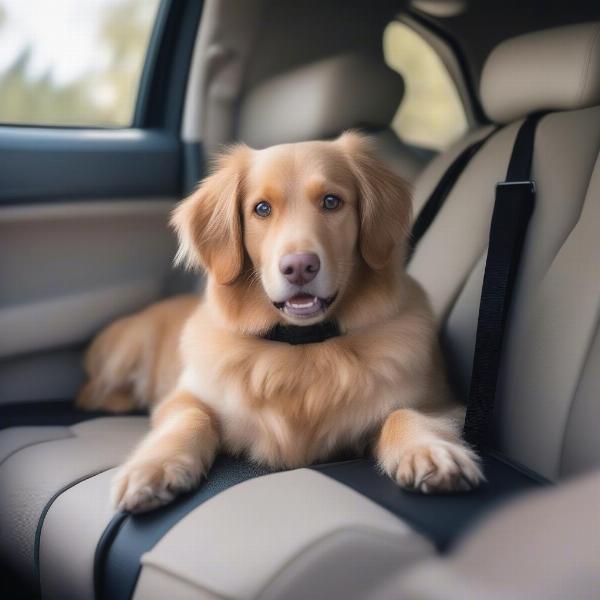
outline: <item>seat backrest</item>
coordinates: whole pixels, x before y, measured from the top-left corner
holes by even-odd
[[[399,74],[374,57],[355,53],[346,53],[328,57],[266,79],[246,92],[242,100],[239,112],[237,138],[255,148],[263,148],[275,144],[333,138],[350,128],[359,128],[371,132],[377,143],[381,155],[395,171],[410,181],[414,180],[430,158],[429,154],[419,152],[401,142],[389,127],[404,95],[404,80]]]
[[[441,324],[441,335],[448,354],[450,375],[463,399],[467,397],[490,220],[495,197],[495,183],[504,180],[515,137],[524,116],[540,110],[557,111],[543,117],[537,128],[532,174],[537,186],[536,208],[529,227],[505,342],[496,409],[500,449],[507,455],[553,480],[600,464],[600,337],[597,332],[600,309],[600,160],[600,23],[589,23],[528,34],[502,43],[489,56],[482,75],[481,98],[488,116],[505,126],[488,140],[463,171],[432,226],[420,242],[409,269],[429,293]],[[466,145],[488,132],[482,128],[430,164],[416,183],[417,210],[445,169]]]

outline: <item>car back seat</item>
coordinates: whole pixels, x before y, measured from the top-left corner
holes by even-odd
[[[504,351],[497,419],[500,449],[509,457],[553,481],[598,466],[600,461],[598,384],[600,283],[596,273],[600,257],[600,163],[600,67],[599,24],[593,23],[526,35],[503,43],[491,55],[484,70],[481,93],[485,110],[495,122],[507,124],[480,149],[461,175],[438,216],[417,248],[409,269],[431,295],[457,389],[466,398],[495,183],[504,179],[514,139],[523,117],[538,110],[561,110],[543,117],[537,129],[533,168],[538,203],[529,228]],[[141,575],[133,580],[134,598],[207,598],[286,597],[286,582],[299,581],[317,565],[325,583],[330,572],[344,597],[361,597],[371,583],[402,566],[413,565],[436,552],[432,543],[412,526],[320,470],[304,469],[260,476],[231,487],[231,473],[245,466],[222,462],[211,476],[212,491],[205,503],[182,515],[177,504],[166,511],[133,518],[112,517],[107,505],[111,470],[143,433],[143,417],[100,419],[69,428],[11,429],[0,434],[1,448],[9,448],[0,467],[0,555],[27,580],[40,583],[44,598],[93,597],[95,553],[97,573],[111,573],[110,582],[96,582],[96,590],[104,590],[105,597],[127,597],[132,587],[118,587],[130,575],[118,569],[126,560],[110,555],[115,547],[135,552],[136,534],[172,518],[142,559]],[[459,151],[472,140],[466,140],[431,164],[416,185],[416,202],[420,203]],[[309,582],[317,598],[319,582],[314,576]],[[104,529],[111,518],[118,526]],[[366,461],[360,469],[373,471]],[[129,540],[118,539],[125,530]]]
[[[600,443],[595,427],[600,409],[589,379],[598,367],[596,349],[600,283],[596,274],[600,247],[595,238],[600,214],[599,191],[600,108],[600,86],[598,26],[592,23],[525,35],[501,44],[490,56],[483,71],[481,94],[486,112],[497,123],[509,123],[489,139],[468,165],[414,255],[409,270],[428,290],[436,313],[444,324],[441,332],[459,391],[464,398],[468,391],[479,302],[495,183],[503,180],[514,139],[523,115],[540,110],[561,109],[565,112],[548,115],[538,124],[532,173],[537,186],[537,204],[528,232],[504,351],[497,410],[500,449],[510,457],[552,480],[599,465]],[[434,165],[420,179],[416,190],[422,189]]]

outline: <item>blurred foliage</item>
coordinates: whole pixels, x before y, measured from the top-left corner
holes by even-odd
[[[461,136],[466,130],[468,125],[464,109],[456,87],[439,56],[421,36],[402,23],[394,22],[385,29],[383,42],[385,59],[388,65],[404,76],[406,86],[405,95],[393,120],[392,127],[403,141],[424,147],[443,149]]]
[[[159,0],[107,0],[95,27],[98,60],[77,78],[66,83],[58,83],[49,70],[33,75],[30,67],[35,49],[35,39],[26,40],[12,64],[0,72],[0,122],[29,124],[125,126],[131,123],[141,74]],[[454,84],[437,54],[420,36],[403,24],[394,21],[386,30],[383,39],[386,62],[405,77],[406,93],[392,124],[399,136],[407,142],[438,149],[445,147],[464,132],[467,126],[464,110]],[[0,2],[0,37],[4,28],[10,27],[10,7]],[[67,31],[69,24],[61,23]]]
[[[86,72],[71,82],[60,84],[55,81],[49,70],[41,75],[33,76],[29,67],[34,49],[35,40],[29,40],[29,45],[24,46],[14,62],[0,74],[0,122],[20,124],[124,126],[131,125],[139,82],[159,0],[119,0],[118,3],[108,4],[98,24],[98,54],[108,57],[100,65],[91,65]],[[7,26],[7,9],[0,6],[0,37],[3,27]]]

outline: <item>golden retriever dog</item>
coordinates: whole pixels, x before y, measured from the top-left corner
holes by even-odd
[[[79,407],[119,412],[142,406],[152,408],[152,428],[119,471],[112,488],[116,507],[135,512],[150,510],[195,487],[207,475],[218,451],[245,455],[252,460],[275,469],[300,467],[331,458],[341,451],[372,449],[382,470],[403,487],[426,493],[467,490],[483,480],[476,456],[460,439],[462,409],[451,399],[438,346],[436,324],[423,289],[403,270],[411,217],[411,202],[406,183],[374,157],[368,139],[351,131],[334,140],[281,145],[258,151],[242,145],[223,153],[214,172],[176,208],[171,219],[180,239],[177,261],[206,269],[207,279],[203,297],[186,296],[167,300],[111,324],[93,343],[85,360],[89,379],[78,398]],[[338,334],[312,343],[288,343],[288,339],[267,339],[276,325],[307,332],[320,323],[334,323]]]

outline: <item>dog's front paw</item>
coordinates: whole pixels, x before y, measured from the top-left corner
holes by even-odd
[[[137,513],[149,511],[172,501],[176,496],[193,488],[199,483],[202,475],[193,465],[180,460],[148,461],[131,460],[122,467],[113,481],[112,492],[112,502],[116,508],[129,512]]]
[[[485,478],[481,469],[477,455],[464,445],[440,440],[408,446],[398,457],[388,457],[381,465],[386,473],[400,485],[405,488],[427,494],[467,491],[477,487]]]

